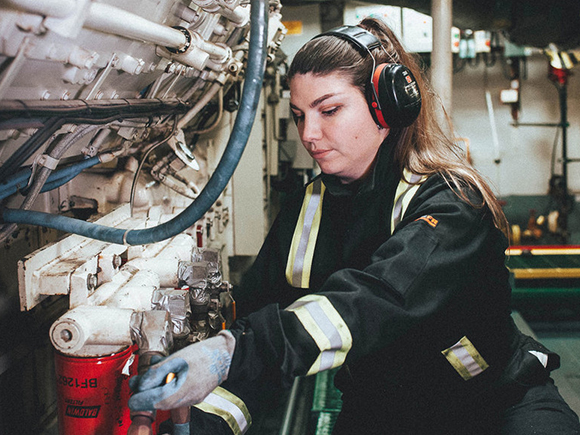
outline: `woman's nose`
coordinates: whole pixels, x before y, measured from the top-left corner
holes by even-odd
[[[313,117],[309,117],[305,116],[303,120],[301,132],[301,138],[303,142],[311,142],[314,140],[319,139],[321,135],[321,131],[319,123]]]

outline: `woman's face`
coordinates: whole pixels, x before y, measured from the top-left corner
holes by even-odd
[[[333,73],[322,76],[309,73],[295,75],[290,82],[291,99],[290,104],[297,123],[299,134],[303,145],[320,167],[323,173],[335,175],[344,183],[350,183],[364,177],[371,169],[381,144],[388,134],[389,129],[379,129],[371,115],[366,101],[361,92],[339,73]]]

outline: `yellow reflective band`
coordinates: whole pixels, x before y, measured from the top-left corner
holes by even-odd
[[[221,387],[217,387],[213,392],[208,395],[204,401],[194,406],[201,410],[218,416],[225,420],[232,431],[235,435],[243,435],[248,429],[252,423],[251,415],[243,401],[233,394]]]
[[[481,373],[489,367],[487,363],[467,337],[464,337],[451,347],[441,352],[454,368],[461,376],[465,380],[469,380]]]
[[[311,375],[326,370],[341,366],[344,362],[348,353],[352,347],[352,337],[349,329],[346,323],[328,299],[324,296],[314,294],[305,296],[299,299],[285,310],[294,312],[297,317],[319,348],[320,353],[312,366],[306,375]]]
[[[307,187],[300,214],[293,237],[286,268],[286,278],[288,283],[294,287],[303,288],[308,288],[309,284],[312,262],[322,214],[322,202],[325,190],[325,186],[319,178]]]
[[[391,218],[391,234],[393,233],[396,226],[402,219],[411,200],[421,185],[427,178],[426,176],[421,177],[420,175],[412,174],[406,169],[403,170],[403,179],[401,179],[397,187]],[[409,180],[412,183],[419,183],[417,184],[410,184],[405,180]]]

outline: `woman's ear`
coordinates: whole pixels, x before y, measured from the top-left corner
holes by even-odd
[[[387,136],[388,136],[390,132],[390,128],[386,128],[378,124],[377,125],[377,126],[379,133],[381,136],[382,141],[384,141]]]

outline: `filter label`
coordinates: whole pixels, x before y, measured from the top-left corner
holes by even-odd
[[[74,377],[70,377],[59,375],[57,378],[57,383],[68,387],[79,388],[98,388],[98,382],[97,378],[81,378],[81,379]]]
[[[77,406],[68,404],[66,408],[65,415],[70,417],[79,418],[97,418],[100,410],[101,405],[93,406]]]

